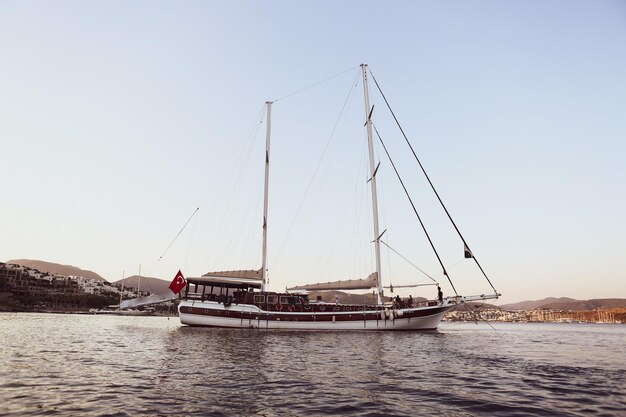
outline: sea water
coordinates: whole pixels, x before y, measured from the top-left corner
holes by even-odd
[[[15,313],[4,313],[0,315],[0,416],[11,416],[349,416],[626,416],[626,325],[504,323],[500,324],[442,323],[438,331],[418,332],[310,332],[212,329],[181,326],[177,317],[133,317]]]

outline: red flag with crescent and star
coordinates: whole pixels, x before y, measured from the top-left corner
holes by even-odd
[[[178,294],[186,285],[186,281],[181,271],[179,270],[178,272],[171,283],[170,283],[169,287],[172,291],[174,294]]]

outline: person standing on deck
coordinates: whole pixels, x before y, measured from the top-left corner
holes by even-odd
[[[438,299],[441,304],[443,301],[443,293],[439,285],[437,285],[438,295]]]

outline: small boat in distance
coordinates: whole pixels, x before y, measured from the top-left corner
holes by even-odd
[[[235,328],[313,330],[435,330],[446,312],[466,302],[496,299],[500,296],[474,257],[429,179],[428,181],[464,244],[465,258],[473,258],[493,290],[493,294],[484,294],[469,296],[456,295],[444,298],[440,290],[438,299],[416,302],[399,299],[394,303],[385,302],[381,277],[381,264],[380,247],[382,234],[379,229],[376,174],[379,167],[375,164],[371,116],[374,108],[370,109],[368,87],[368,68],[364,63],[361,67],[364,92],[364,98],[369,160],[369,184],[371,189],[376,270],[364,279],[340,281],[323,284],[314,284],[290,288],[285,292],[272,292],[267,289],[267,232],[271,121],[272,102],[266,102],[266,133],[262,255],[262,267],[257,270],[246,270],[211,272],[198,277],[191,277],[184,280],[179,272],[170,288],[176,293],[182,290],[182,300],[179,305],[179,317],[183,325]],[[375,302],[368,304],[352,304],[330,303],[309,299],[308,291],[343,290],[375,290]],[[446,276],[456,293],[455,289],[405,188],[409,200]],[[422,165],[414,156],[422,169]]]

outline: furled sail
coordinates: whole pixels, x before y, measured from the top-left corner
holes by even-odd
[[[235,278],[252,279],[256,279],[261,280],[262,278],[261,269],[257,270],[237,270],[227,271],[209,272],[201,276],[204,277],[214,277]]]
[[[319,283],[293,287],[286,290],[290,291],[314,291],[337,290],[358,290],[369,289],[377,286],[377,272],[374,272],[364,279],[343,280],[324,283]]]
[[[188,277],[187,281],[191,283],[200,283],[223,284],[246,285],[255,288],[261,288],[263,278],[261,269],[257,270],[239,270],[225,271],[209,272],[199,277]]]

